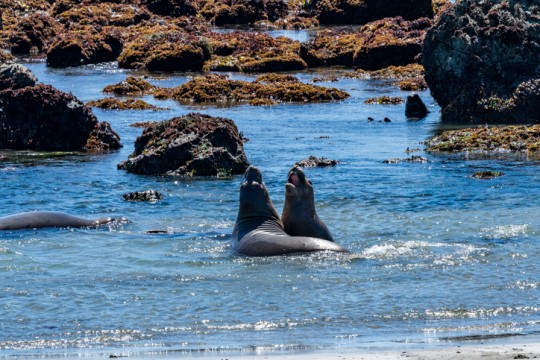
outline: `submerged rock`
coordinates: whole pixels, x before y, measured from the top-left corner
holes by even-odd
[[[476,172],[471,176],[476,179],[487,180],[502,176],[505,175],[501,172],[497,171],[492,171],[489,170],[485,171],[480,171]]]
[[[135,150],[126,161],[118,164],[118,168],[132,173],[150,175],[199,176],[217,176],[224,173],[231,174],[243,174],[249,165],[243,146],[243,141],[233,120],[195,113],[191,113],[186,115],[162,122],[150,124],[144,129],[143,134],[135,141]]]
[[[0,134],[0,148],[14,149],[19,150],[25,149],[51,151],[116,149],[120,147],[119,137],[110,127],[109,123],[99,123],[89,108],[72,95],[58,90],[49,85],[38,84],[15,90],[9,89],[0,92],[0,126],[3,130]]]
[[[156,202],[163,199],[163,195],[155,190],[148,190],[144,191],[136,192],[131,192],[123,195],[124,200],[132,202]]]
[[[433,27],[427,32],[423,46],[422,61],[425,67],[425,78],[433,96],[442,109],[442,121],[460,123],[523,123],[540,121],[540,40],[539,10],[537,1],[522,0],[502,1],[480,0],[461,0],[441,13]]]
[[[425,117],[429,112],[426,106],[418,94],[413,94],[408,96],[407,96],[405,108],[405,115],[409,118],[415,118],[420,119]]]
[[[430,161],[426,158],[418,155],[413,155],[413,156],[403,159],[397,158],[387,159],[389,160],[384,160],[383,163],[388,164],[394,164],[405,163],[415,163],[424,164],[429,162]]]
[[[307,158],[295,163],[296,166],[305,167],[323,167],[334,166],[340,163],[336,160],[330,159],[323,157],[317,157],[312,155]]]

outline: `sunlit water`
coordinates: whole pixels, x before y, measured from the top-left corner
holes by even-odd
[[[540,327],[540,203],[540,166],[535,157],[470,158],[426,154],[421,143],[439,129],[439,109],[427,91],[420,94],[432,112],[421,121],[408,121],[404,115],[404,105],[364,105],[364,99],[385,94],[406,97],[391,81],[343,79],[336,83],[321,84],[347,90],[352,97],[339,103],[255,107],[246,105],[229,107],[187,106],[142,96],[144,100],[171,109],[163,111],[94,111],[100,121],[108,121],[120,135],[124,146],[120,151],[102,155],[78,155],[46,157],[33,153],[21,154],[17,161],[0,162],[1,215],[34,210],[58,210],[90,218],[107,216],[128,217],[133,223],[98,229],[55,229],[0,232],[0,357],[71,354],[140,354],[146,351],[161,352],[284,350],[354,348],[378,344],[432,344],[461,339],[484,339],[497,336],[538,334]],[[167,177],[131,175],[115,167],[129,156],[141,129],[128,126],[134,122],[167,119],[194,111],[233,119],[248,141],[244,148],[251,163],[260,167],[276,208],[282,211],[286,173],[293,163],[312,155],[340,160],[339,166],[305,170],[315,186],[317,209],[338,242],[353,251],[351,255],[322,254],[249,259],[232,253],[230,236],[237,213],[241,176],[220,180],[208,178],[188,180]],[[39,80],[74,94],[84,102],[101,98],[104,86],[121,81],[133,72],[119,70],[113,65],[55,70],[40,64],[28,64]],[[158,203],[128,203],[121,198],[124,193],[151,189],[159,191],[166,197]],[[408,157],[406,149],[423,149],[415,154],[429,158],[429,164],[383,164],[383,159]],[[194,74],[163,74],[150,80],[161,86],[178,86]],[[506,175],[490,181],[474,180],[470,175],[479,170],[499,170]],[[305,82],[325,74],[305,72],[296,75]],[[150,230],[166,230],[168,234],[146,234]],[[236,78],[251,79],[255,76],[235,74]]]

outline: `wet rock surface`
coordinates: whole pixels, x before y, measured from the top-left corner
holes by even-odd
[[[21,65],[10,62],[0,64],[0,90],[10,89],[14,90],[26,87],[27,86],[34,86],[38,80],[33,73],[25,67]]]
[[[540,20],[538,5],[535,1],[521,0],[504,1],[482,0],[463,0],[450,7],[439,16],[433,28],[428,31],[423,45],[422,62],[425,67],[425,79],[431,90],[433,96],[442,108],[441,119],[445,122],[468,123],[489,123],[540,122]]]
[[[28,86],[21,89],[9,89],[0,92],[0,126],[5,130],[0,133],[0,148],[12,149],[51,150],[57,151],[72,150],[97,150],[116,149],[120,147],[119,137],[110,127],[109,123],[99,123],[89,108],[72,95],[58,90],[49,85],[38,84],[34,86]]]
[[[412,163],[424,164],[430,162],[427,158],[417,155],[410,156],[412,157],[402,159],[400,158],[394,158],[382,161],[384,162],[382,163],[389,164]]]
[[[103,99],[92,101],[87,102],[86,105],[103,109],[114,110],[163,110],[166,108],[161,108],[151,104],[139,99],[130,99],[122,100],[108,97]]]
[[[473,178],[483,180],[488,180],[503,176],[504,175],[502,172],[496,171],[487,170],[485,171],[481,171],[475,172],[472,176]]]
[[[131,192],[123,195],[124,200],[132,202],[150,202],[154,203],[158,201],[163,199],[163,195],[157,191],[155,190],[147,190],[145,191]]]
[[[188,177],[195,176],[217,176],[224,173],[231,175],[244,173],[249,164],[243,148],[243,141],[233,120],[195,113],[191,113],[184,116],[157,123],[149,124],[135,143],[135,150],[126,161],[118,164],[118,168],[132,173],[150,175],[168,175]]]
[[[494,153],[514,151],[530,151],[535,152],[540,151],[540,125],[534,125],[530,126],[514,126],[492,127],[470,128],[446,131],[426,141],[427,151],[436,152],[483,152]]]
[[[334,166],[340,163],[336,160],[330,159],[323,157],[317,157],[312,155],[307,158],[295,163],[296,166],[305,167],[325,167]]]

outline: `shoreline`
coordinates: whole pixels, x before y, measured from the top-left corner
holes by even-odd
[[[481,360],[533,359],[540,358],[540,335],[524,335],[520,336],[491,339],[453,342],[427,343],[369,343],[355,347],[328,349],[298,350],[193,350],[184,349],[172,350],[157,350],[131,349],[127,351],[118,349],[73,352],[53,353],[48,349],[43,352],[35,351],[25,355],[24,352],[10,351],[10,355],[0,353],[0,359],[43,359],[54,360],[58,359],[83,358],[87,359],[122,358],[133,360],[168,360],[185,359],[224,360],[275,360],[279,359],[292,360],[383,360],[400,359],[423,360],[431,359],[442,360],[459,360],[464,359]]]

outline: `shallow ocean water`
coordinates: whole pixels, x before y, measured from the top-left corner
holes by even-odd
[[[11,160],[0,163],[1,216],[31,210],[57,210],[90,218],[108,216],[129,218],[132,222],[98,229],[55,229],[0,231],[0,358],[44,356],[84,356],[88,354],[200,353],[227,351],[287,351],[413,344],[433,344],[519,335],[534,335],[540,332],[540,247],[539,160],[533,156],[438,155],[425,153],[422,142],[441,129],[439,109],[427,90],[419,94],[432,112],[424,120],[406,120],[403,105],[364,105],[363,100],[380,95],[407,96],[389,81],[344,79],[320,84],[347,90],[352,96],[343,102],[316,104],[285,104],[271,107],[235,106],[189,106],[142,96],[150,103],[171,108],[164,111],[116,111],[93,109],[99,120],[110,122],[125,146],[119,151],[101,155],[73,154],[53,157],[31,152],[9,153]],[[115,167],[129,156],[141,129],[128,126],[134,122],[167,119],[194,111],[233,119],[248,141],[244,147],[250,162],[260,168],[277,210],[281,214],[287,170],[296,162],[312,155],[340,160],[339,166],[305,170],[314,184],[318,215],[327,223],[337,241],[352,251],[351,255],[319,254],[261,258],[243,258],[232,253],[230,236],[237,213],[241,176],[220,180],[208,178],[192,179],[131,175]],[[136,72],[117,69],[113,63],[72,69],[49,69],[42,63],[26,64],[41,81],[72,93],[84,102],[104,97],[101,89]],[[124,193],[151,189],[161,192],[166,198],[158,203],[128,203],[121,198]],[[161,86],[178,86],[195,74],[150,74],[150,81]],[[383,159],[408,157],[407,148],[431,160],[426,164],[383,164]],[[504,176],[488,181],[472,179],[473,172],[483,170],[503,171]],[[303,81],[329,74],[329,70],[295,74]],[[236,78],[253,79],[254,75],[230,74]],[[150,230],[167,230],[168,234],[146,234]]]

